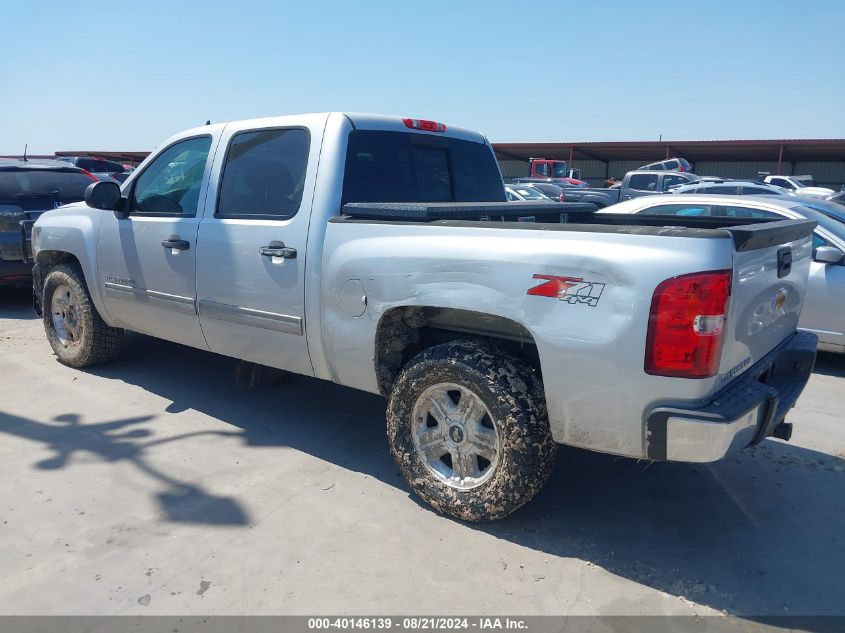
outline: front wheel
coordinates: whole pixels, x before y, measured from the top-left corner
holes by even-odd
[[[550,474],[556,449],[549,427],[541,386],[533,371],[519,360],[490,345],[465,341],[457,341],[434,347],[418,355],[403,369],[390,396],[388,408],[388,439],[393,457],[414,491],[438,511],[467,521],[490,521],[506,516],[534,497]]]
[[[49,343],[61,363],[72,367],[81,368],[109,361],[119,355],[122,346],[123,330],[109,326],[103,321],[92,302],[81,270],[76,265],[60,265],[48,271],[44,279],[42,301],[44,326]]]

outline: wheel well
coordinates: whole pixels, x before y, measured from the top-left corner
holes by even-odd
[[[70,253],[62,251],[57,251],[47,250],[38,252],[33,270],[33,300],[36,313],[41,317],[42,311],[42,297],[40,291],[35,291],[36,288],[40,289],[43,285],[44,274],[50,269],[60,264],[74,264],[81,267],[80,263],[77,257]]]
[[[36,263],[40,266],[47,268],[64,263],[74,263],[78,265],[80,263],[77,257],[70,253],[62,251],[39,251],[36,257]]]
[[[488,341],[496,344],[524,361],[540,376],[540,363],[535,341],[529,331],[522,325],[509,319],[479,312],[457,309],[413,306],[394,308],[386,312],[380,319],[376,334],[374,363],[380,393],[385,396],[389,394],[400,371],[409,360],[424,350],[439,344],[458,339]]]

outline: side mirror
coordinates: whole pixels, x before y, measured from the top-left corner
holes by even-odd
[[[840,264],[845,257],[845,253],[836,247],[828,246],[821,246],[813,250],[813,260],[819,263],[828,264]]]
[[[115,182],[103,181],[97,181],[87,186],[84,195],[84,201],[90,207],[102,210],[115,210],[121,199],[121,192],[119,187]]]

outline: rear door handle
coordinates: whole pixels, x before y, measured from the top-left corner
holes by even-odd
[[[168,239],[161,242],[162,246],[166,248],[181,250],[188,250],[190,247],[190,243],[186,240],[182,240],[177,237],[172,237]]]
[[[264,246],[259,248],[259,254],[268,257],[279,257],[285,259],[295,259],[297,256],[297,252],[295,248],[285,247],[283,243],[277,243],[270,246]]]

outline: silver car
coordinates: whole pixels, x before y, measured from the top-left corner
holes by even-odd
[[[813,234],[813,256],[803,310],[798,327],[818,334],[820,350],[845,353],[845,223],[812,207],[813,203],[794,196],[752,196],[692,195],[638,198],[602,209],[606,213],[637,213],[662,215],[766,218],[781,217],[793,219],[810,219],[819,223]]]
[[[553,200],[537,188],[531,185],[523,184],[505,185],[505,190],[508,201],[539,201],[550,202]]]

